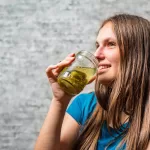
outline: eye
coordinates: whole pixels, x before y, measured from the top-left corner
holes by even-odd
[[[116,46],[116,43],[112,41],[109,41],[107,44],[108,47],[112,47]]]
[[[97,42],[95,43],[96,49],[99,47],[99,43]]]

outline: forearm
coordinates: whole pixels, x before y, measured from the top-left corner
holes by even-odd
[[[60,148],[60,138],[61,128],[65,113],[66,108],[69,102],[69,101],[65,104],[61,104],[61,103],[53,99],[51,103],[50,108],[43,125],[40,132],[39,136],[36,143],[35,148],[34,150],[59,150]]]

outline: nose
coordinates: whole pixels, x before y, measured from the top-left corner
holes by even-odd
[[[99,60],[101,60],[105,59],[105,56],[102,48],[100,47],[98,48],[97,49],[94,54],[94,56]]]

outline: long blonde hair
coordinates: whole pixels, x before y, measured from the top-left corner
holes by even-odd
[[[112,87],[110,88],[100,84],[98,80],[96,80],[95,89],[96,96],[98,101],[95,109],[92,115],[85,125],[80,135],[75,144],[74,149],[81,150],[85,150],[89,149],[91,150],[95,150],[97,145],[97,141],[100,135],[102,125],[105,120],[107,123],[107,125],[112,122],[114,129],[118,129],[121,125],[121,112],[123,112],[129,116],[128,120],[129,128],[128,127],[124,129],[121,135],[122,139],[121,143],[118,147],[118,149],[126,142],[126,150],[146,150],[150,139],[150,22],[143,18],[138,16],[126,14],[120,14],[109,18],[102,23],[101,29],[107,22],[111,22],[113,25],[114,32],[116,35],[118,43],[120,50],[120,58],[121,56],[120,65],[120,70],[117,78],[114,82]]]

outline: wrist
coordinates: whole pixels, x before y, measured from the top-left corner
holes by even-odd
[[[62,110],[66,110],[67,107],[72,98],[73,97],[67,97],[60,99],[53,97],[51,103],[51,105],[55,106],[53,105],[57,106],[56,107],[61,109]]]

